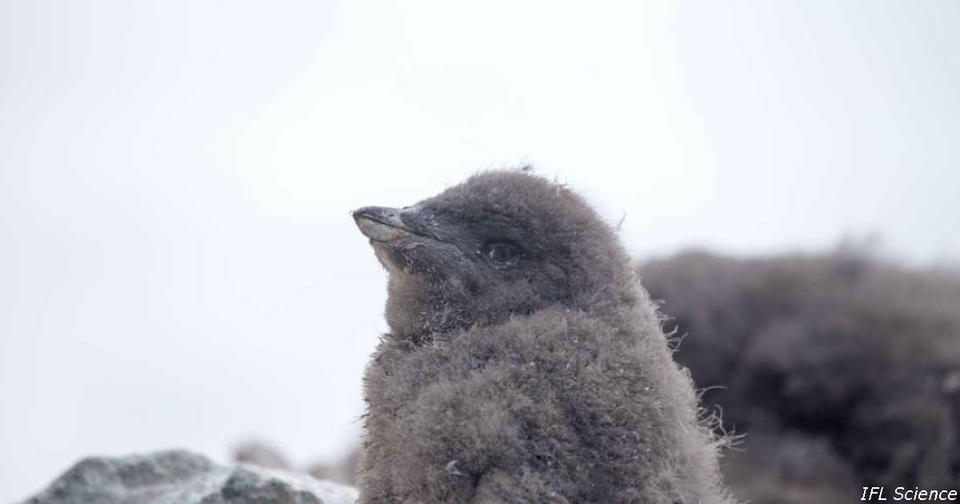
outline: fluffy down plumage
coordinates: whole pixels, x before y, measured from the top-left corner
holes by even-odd
[[[674,362],[653,304],[640,286],[632,266],[612,231],[578,195],[543,178],[520,172],[491,172],[477,175],[437,196],[403,209],[363,208],[353,214],[389,273],[387,317],[391,332],[383,336],[365,374],[365,439],[359,477],[361,503],[509,502],[514,503],[731,503],[718,478],[718,447],[721,442],[699,416],[697,397],[688,375]]]

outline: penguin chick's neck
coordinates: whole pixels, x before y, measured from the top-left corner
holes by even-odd
[[[540,299],[533,295],[531,287],[524,282],[517,282],[492,292],[480,292],[466,285],[458,277],[449,277],[442,279],[407,274],[396,270],[390,273],[386,309],[386,321],[394,338],[420,344],[433,340],[438,333],[446,333],[475,326],[483,326],[495,324],[517,315],[526,315],[550,306],[562,305],[572,310],[595,313],[606,312],[629,305],[634,305],[641,296],[635,288],[618,289],[618,295],[607,296],[592,295],[562,299]],[[599,298],[607,302],[598,302]]]
[[[489,318],[469,313],[470,298],[457,281],[432,279],[395,272],[389,278],[386,308],[386,320],[394,337],[419,343],[432,339],[432,334],[448,332],[475,324],[489,322]]]

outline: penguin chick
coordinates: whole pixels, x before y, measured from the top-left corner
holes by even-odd
[[[437,196],[403,209],[368,207],[354,211],[353,217],[389,274],[386,318],[391,331],[383,337],[365,373],[365,437],[359,475],[360,503],[732,503],[719,479],[718,448],[722,443],[700,417],[696,395],[688,374],[674,362],[654,306],[639,284],[629,260],[612,230],[580,197],[563,187],[528,173],[504,171],[479,174]]]

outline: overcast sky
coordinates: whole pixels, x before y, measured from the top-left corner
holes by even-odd
[[[403,206],[435,193],[478,170],[529,163],[586,195],[611,223],[625,217],[620,233],[632,253],[644,258],[696,245],[739,254],[828,249],[843,237],[880,233],[886,255],[919,264],[956,263],[960,253],[960,2],[947,1],[619,3],[399,2],[28,1],[0,1],[0,502],[25,497],[86,453],[119,454],[182,446],[224,460],[232,444],[251,435],[274,441],[299,464],[344,454],[360,432],[362,367],[385,326],[382,320],[385,276],[349,217],[348,210],[370,204]]]

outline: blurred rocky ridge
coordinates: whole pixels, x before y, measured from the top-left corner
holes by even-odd
[[[722,413],[723,429],[744,435],[741,445],[723,460],[725,478],[737,497],[757,503],[849,502],[859,498],[861,486],[879,485],[952,489],[960,484],[960,275],[956,270],[910,268],[880,260],[855,247],[819,255],[789,255],[761,258],[731,258],[703,252],[690,252],[638,265],[643,285],[661,305],[665,328],[676,339],[678,361],[689,368],[702,394],[707,413]]]
[[[261,440],[248,440],[237,445],[233,451],[233,461],[240,463],[251,464],[267,468],[280,469],[291,471],[296,470],[288,461],[280,448]],[[333,463],[317,463],[299,470],[319,479],[331,481],[352,486],[356,481],[356,470],[359,459],[359,450],[355,449],[341,460]]]
[[[67,471],[36,496],[26,500],[21,504],[353,504],[357,498],[357,492],[351,487],[331,482],[318,480],[303,474],[245,464],[229,467],[219,465],[200,455],[185,451],[165,451],[143,456],[135,455],[120,457],[93,457],[82,460]]]

